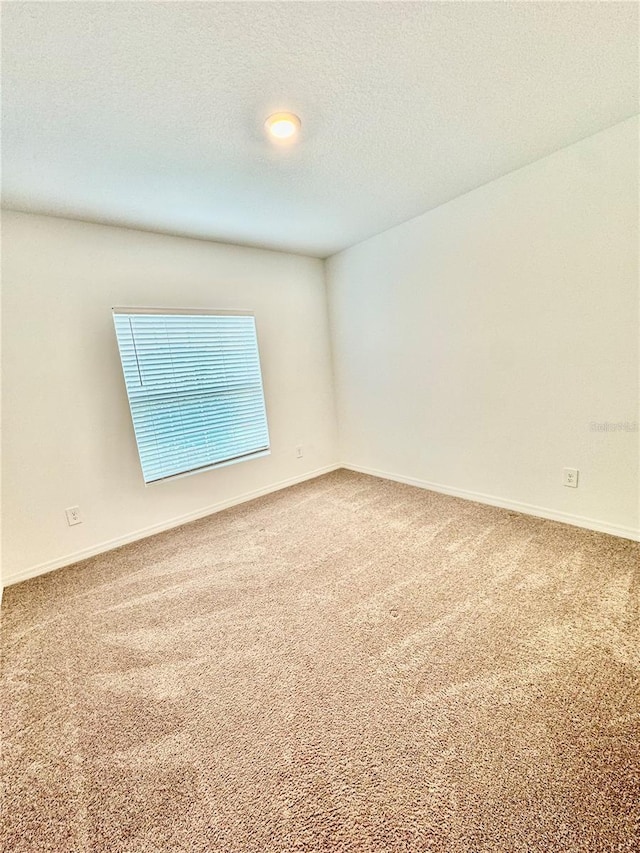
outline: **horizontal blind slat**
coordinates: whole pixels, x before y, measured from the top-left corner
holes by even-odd
[[[232,441],[236,435],[244,434],[248,431],[263,434],[265,431],[262,425],[255,425],[251,422],[243,421],[238,421],[231,425],[219,424],[217,428],[212,428],[208,425],[202,426],[196,423],[185,425],[181,428],[167,429],[155,425],[141,430],[136,424],[135,431],[139,445],[151,444],[159,440],[174,441],[182,441],[185,445],[193,437],[202,435],[212,442],[216,442],[220,440],[229,440],[230,431],[232,431]]]

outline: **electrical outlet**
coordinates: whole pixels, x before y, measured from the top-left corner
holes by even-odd
[[[82,523],[82,519],[79,506],[76,506],[65,509],[68,525],[73,526]]]
[[[578,477],[579,473],[578,469],[568,468],[563,468],[563,485],[567,487],[577,488],[578,484]]]
[[[296,445],[296,457],[299,458],[303,458],[303,447],[302,445],[298,445],[297,447]]]

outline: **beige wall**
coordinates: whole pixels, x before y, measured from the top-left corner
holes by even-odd
[[[329,260],[328,269],[341,461],[354,467],[530,510],[626,534],[638,529],[638,432],[591,432],[591,422],[638,422],[638,120],[633,118],[482,187],[439,208],[348,249]],[[570,490],[560,483],[564,466],[580,469],[579,488]]]
[[[323,266],[317,259],[5,211],[3,220],[3,580],[5,584],[50,565],[57,565],[241,497],[326,468],[337,462],[335,424]],[[240,309],[255,310],[272,447],[271,456],[147,487],[143,485],[110,311],[116,305]],[[80,526],[67,527],[64,509],[79,504],[85,520]],[[296,459],[295,445],[303,445],[304,458]]]

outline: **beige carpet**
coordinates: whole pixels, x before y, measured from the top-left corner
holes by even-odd
[[[347,472],[338,472],[5,590],[3,609],[2,719],[5,793],[3,824],[5,851],[111,851],[115,853],[348,851],[353,853],[409,851],[526,853],[636,851],[640,849],[640,748],[639,545],[626,541]]]

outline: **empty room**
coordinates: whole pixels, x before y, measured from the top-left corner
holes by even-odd
[[[1,849],[9,853],[632,853],[640,850],[639,11],[637,2],[86,2],[2,2],[2,600],[0,616]]]

